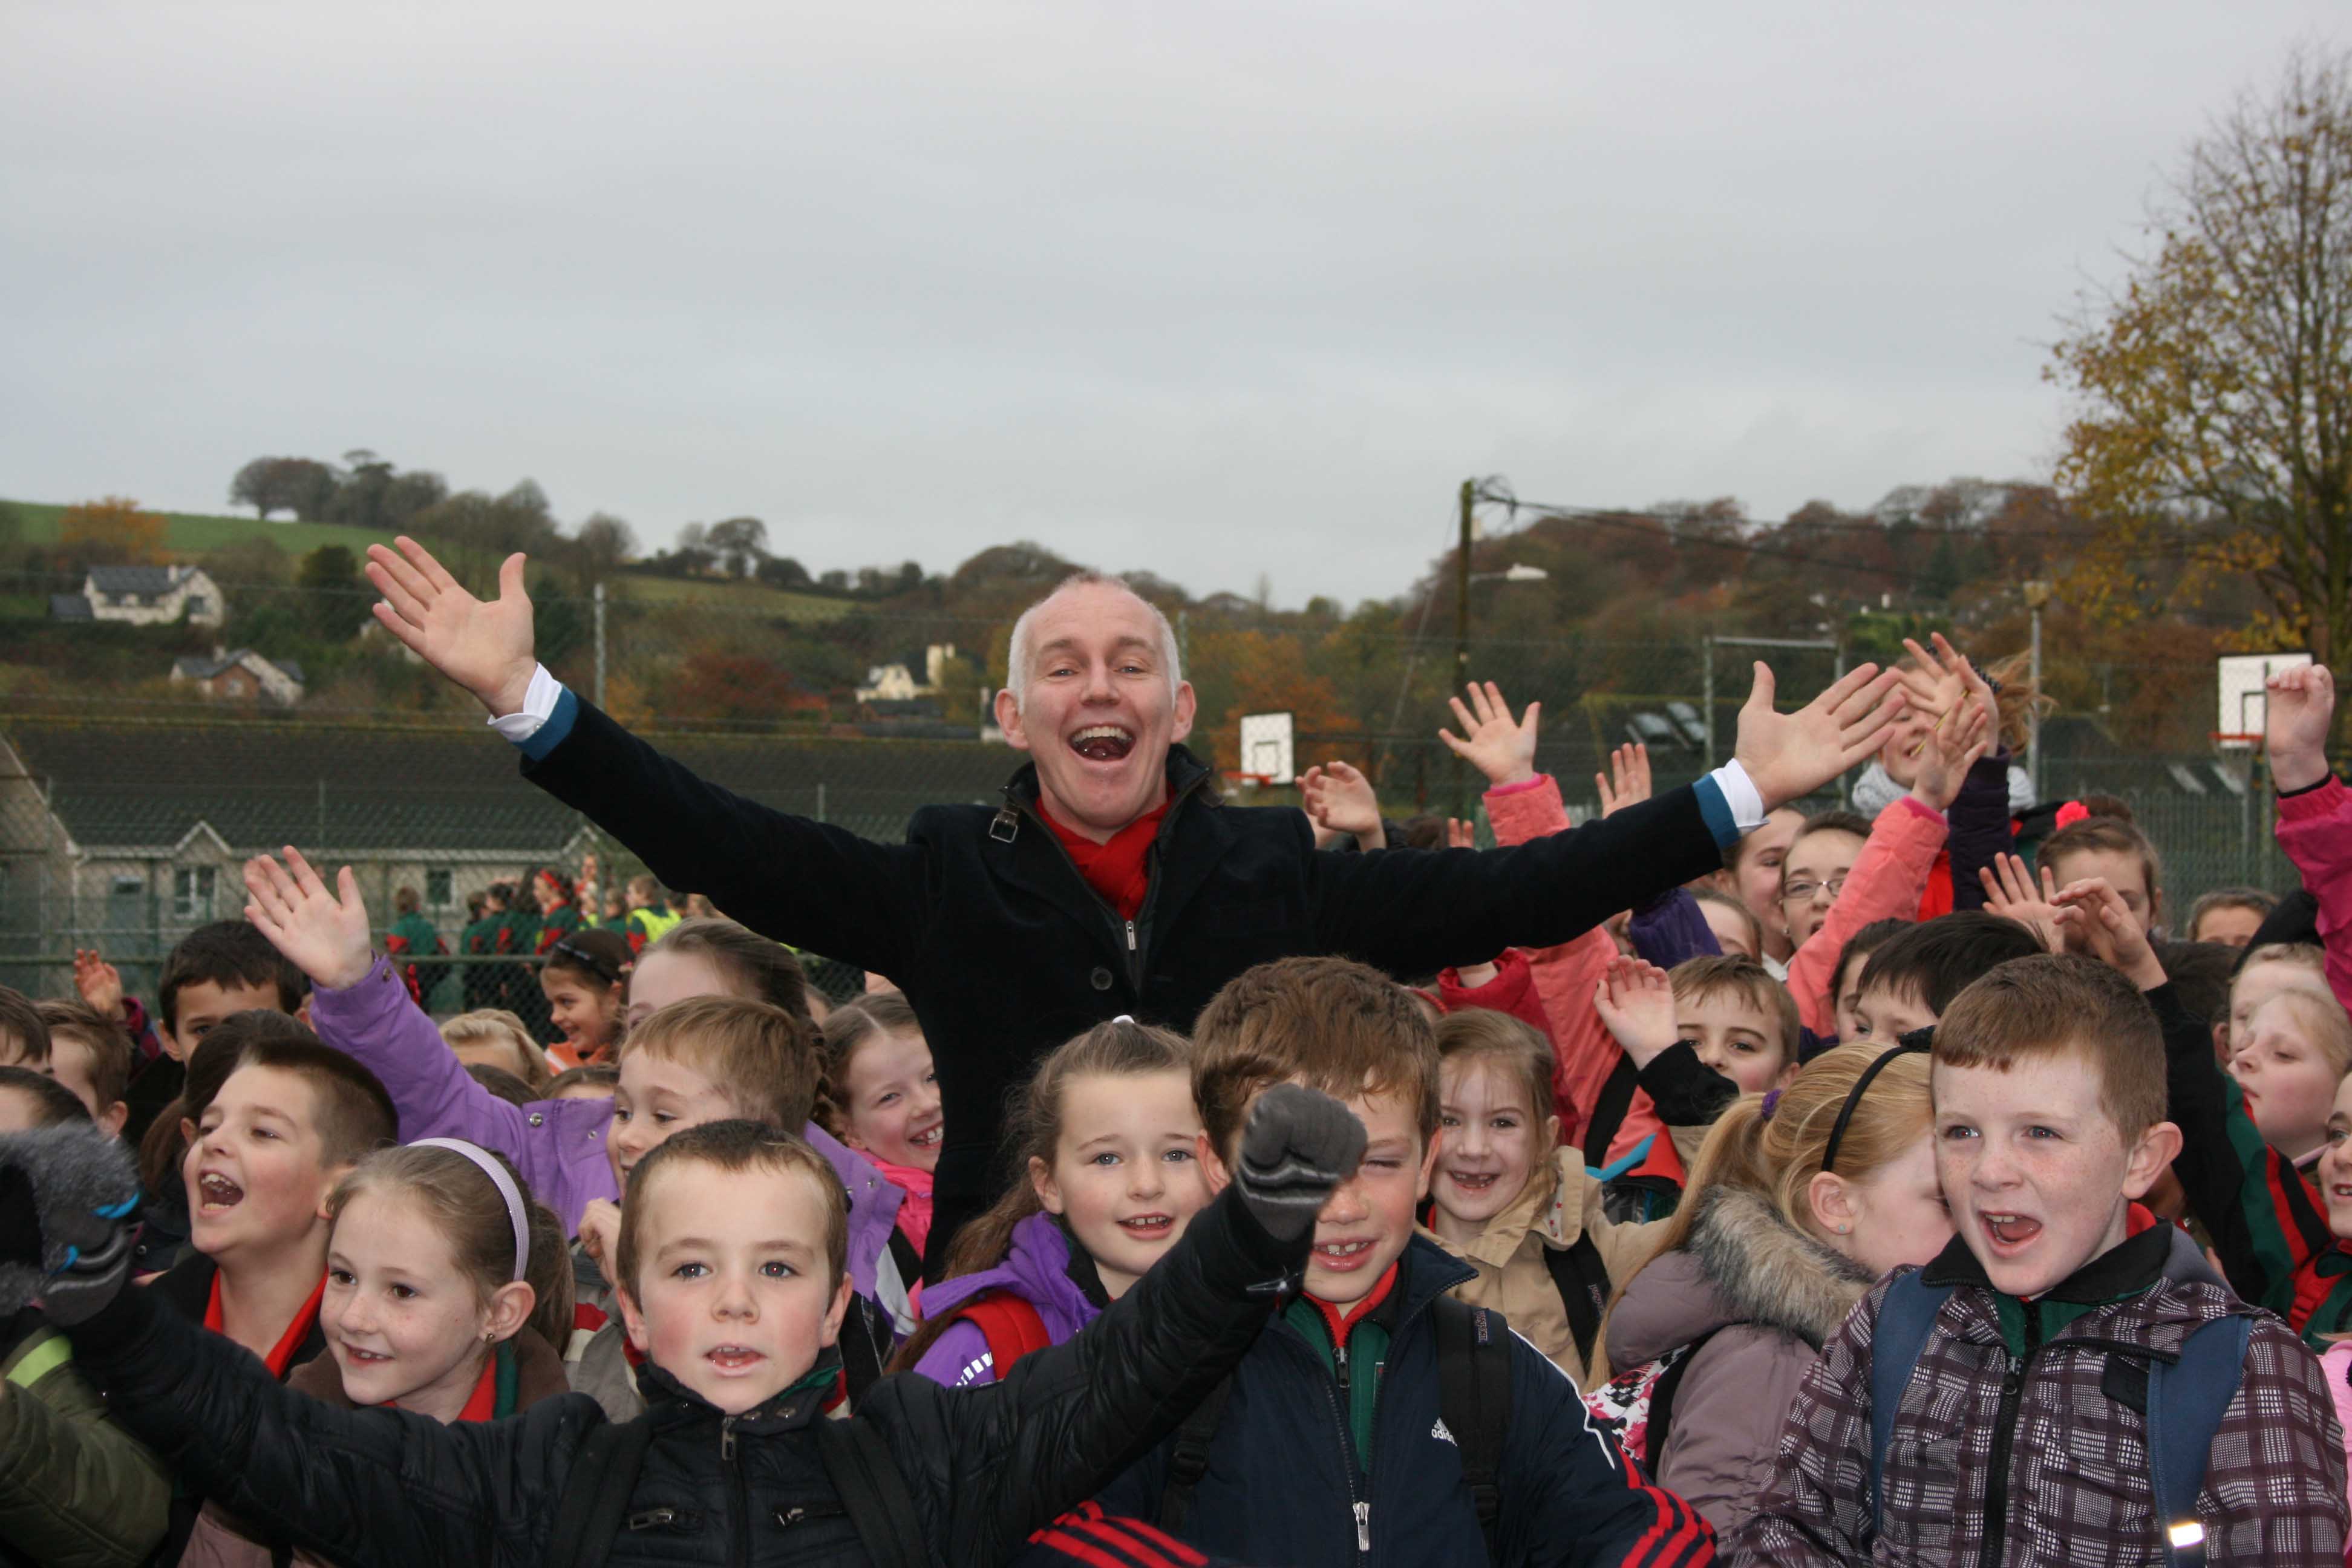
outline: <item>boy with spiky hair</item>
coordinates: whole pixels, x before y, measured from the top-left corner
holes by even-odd
[[[1363,1122],[1369,1142],[1358,1174],[1339,1185],[1318,1215],[1301,1293],[1289,1299],[1223,1388],[1181,1431],[1121,1476],[1098,1500],[1111,1513],[1154,1519],[1192,1545],[1223,1557],[1296,1565],[1545,1563],[1678,1565],[1709,1560],[1711,1532],[1680,1500],[1643,1484],[1610,1439],[1590,1426],[1574,1385],[1492,1311],[1463,1306],[1445,1294],[1475,1273],[1414,1230],[1438,1152],[1439,1059],[1432,1024],[1413,995],[1363,964],[1322,957],[1286,959],[1247,970],[1220,991],[1196,1021],[1194,1085],[1204,1124],[1201,1152],[1213,1184],[1223,1183],[1242,1154],[1240,1131],[1255,1103],[1286,1085],[1304,1085],[1338,1098]],[[1491,1394],[1475,1427],[1463,1415],[1464,1380]]]
[[[1937,1165],[1957,1235],[1926,1269],[1900,1269],[1850,1314],[1805,1379],[1783,1432],[1772,1486],[1729,1544],[1732,1562],[1785,1566],[1890,1560],[1916,1563],[2143,1564],[2199,1546],[2206,1562],[2340,1568],[2347,1526],[2344,1447],[2317,1361],[2281,1321],[2236,1299],[2185,1236],[2137,1203],[2180,1148],[2180,1131],[2167,1120],[2163,1043],[2156,1013],[2130,980],[2089,957],[2042,954],[2007,961],[1959,994],[1936,1026],[1931,1081]]]

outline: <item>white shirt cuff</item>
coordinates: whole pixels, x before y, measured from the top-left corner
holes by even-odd
[[[1711,776],[1721,789],[1726,805],[1732,814],[1736,828],[1742,836],[1764,826],[1767,814],[1759,793],[1742,765],[1735,759],[1714,771]]]
[[[513,714],[491,717],[488,721],[490,727],[509,742],[520,744],[535,733],[551,716],[564,688],[542,665],[536,665],[525,696],[521,710]]]

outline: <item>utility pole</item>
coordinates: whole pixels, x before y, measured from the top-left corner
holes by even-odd
[[[1470,679],[1469,636],[1468,631],[1474,520],[1477,481],[1465,479],[1459,489],[1460,531],[1457,552],[1456,593],[1456,641],[1454,681],[1451,695],[1460,695]],[[1470,814],[1465,764],[1457,755],[1453,761],[1456,815],[1466,818]]]

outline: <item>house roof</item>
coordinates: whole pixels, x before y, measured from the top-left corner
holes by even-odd
[[[184,566],[131,565],[128,566],[97,566],[89,569],[89,580],[99,591],[109,594],[159,594],[167,592],[194,573],[196,568]]]
[[[52,619],[90,621],[95,618],[89,600],[83,594],[58,594],[49,595],[49,610]]]
[[[84,847],[169,846],[206,822],[239,854],[293,842],[328,856],[381,849],[554,854],[582,827],[582,817],[520,778],[515,752],[472,722],[433,728],[329,724],[289,720],[193,723],[0,715],[0,736],[17,752],[72,837]],[[764,735],[655,734],[648,738],[700,775],[755,800],[831,821],[878,840],[899,841],[914,809],[936,802],[992,803],[1021,759],[1004,747],[971,741],[791,739]]]
[[[303,679],[300,664],[293,659],[269,659],[249,648],[239,647],[218,656],[185,656],[174,661],[173,673],[183,678],[200,680],[209,679],[250,658],[279,672],[291,680],[300,684]]]

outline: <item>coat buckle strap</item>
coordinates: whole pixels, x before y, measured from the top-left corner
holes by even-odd
[[[991,839],[1009,844],[1014,841],[1019,829],[1019,814],[1008,805],[1000,809],[992,820],[988,832]]]

